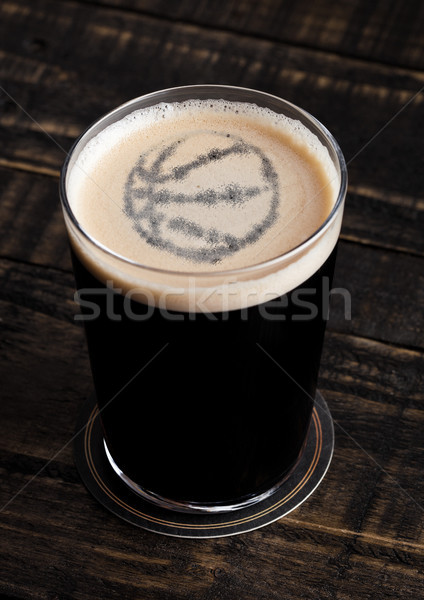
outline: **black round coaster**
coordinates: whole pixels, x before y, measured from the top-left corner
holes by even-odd
[[[105,453],[102,431],[95,398],[91,397],[82,410],[75,439],[74,450],[76,465],[84,484],[97,500],[117,516],[135,525],[154,532],[172,536],[188,538],[207,538],[228,536],[250,531],[266,525],[283,517],[302,503],[316,488],[324,477],[331,461],[334,444],[334,432],[332,418],[326,403],[321,394],[317,392],[313,411],[310,431],[307,442],[299,462],[288,479],[269,497],[246,508],[225,513],[200,513],[195,514],[176,512],[161,508],[146,501],[128,487],[113,470]]]

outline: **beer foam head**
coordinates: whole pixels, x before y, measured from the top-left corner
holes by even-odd
[[[163,103],[137,110],[109,126],[87,142],[68,173],[67,190],[69,205],[81,227],[92,239],[115,254],[140,265],[169,272],[210,273],[243,269],[285,254],[312,236],[326,220],[336,201],[341,181],[327,150],[313,133],[300,122],[253,104],[211,100],[190,100],[178,103]],[[89,269],[100,274],[100,270],[84,253]]]

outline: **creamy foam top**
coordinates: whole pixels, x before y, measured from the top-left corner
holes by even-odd
[[[251,104],[231,103],[221,100],[192,100],[181,103],[161,104],[134,112],[105,129],[85,145],[68,175],[67,190],[69,204],[82,228],[94,239],[117,254],[148,267],[180,272],[203,273],[237,269],[263,262],[287,252],[306,240],[322,225],[336,202],[340,181],[327,150],[311,132],[299,122]],[[103,280],[118,276],[116,265],[80,246],[79,252],[86,265]],[[119,281],[127,288],[135,283],[134,274],[120,266]],[[337,240],[338,230],[327,241],[328,255]],[[71,235],[74,247],[81,242]],[[155,282],[148,277],[152,290]]]

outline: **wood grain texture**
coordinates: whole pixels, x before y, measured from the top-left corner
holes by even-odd
[[[424,68],[423,3],[413,0],[272,1],[64,0],[4,0],[0,5],[0,339],[0,510],[0,600],[90,600],[94,599],[169,600],[274,600],[417,600],[424,595],[424,444],[424,358],[423,345],[424,257],[422,176],[424,144],[422,133]],[[73,141],[93,120],[120,103],[141,94],[174,85],[212,82],[246,86],[281,95],[311,111],[335,134],[349,162],[350,186],[338,255],[331,314],[324,347],[319,385],[335,419],[336,446],[333,461],[323,483],[301,507],[274,524],[244,535],[213,540],[178,540],[137,529],[109,513],[84,489],[74,465],[71,444],[77,415],[92,386],[83,328],[75,322],[74,285],[64,224],[58,198],[59,169]],[[346,289],[351,296],[351,319],[346,313]]]
[[[328,400],[336,422],[337,447],[335,460],[329,474],[328,496],[322,495],[319,489],[310,502],[318,502],[317,518],[322,518],[323,506],[331,507],[332,527],[360,531],[359,516],[365,507],[357,499],[364,491],[364,478],[373,488],[380,483],[385,488],[381,495],[396,503],[403,497],[403,501],[393,515],[400,512],[413,523],[412,529],[397,532],[404,540],[424,543],[419,511],[412,510],[414,498],[420,499],[424,491],[424,481],[418,469],[424,451],[421,441],[422,422],[424,418],[424,357],[422,353],[394,347],[367,339],[334,332],[330,322],[322,363],[320,387]],[[79,310],[72,300],[74,287],[72,275],[45,268],[1,260],[3,286],[0,295],[3,338],[9,341],[0,346],[0,377],[4,379],[9,372],[15,379],[4,397],[0,422],[0,443],[5,451],[47,459],[71,436],[79,407],[92,388],[83,331],[73,318]],[[27,401],[31,389],[44,391],[36,403]],[[72,457],[68,447],[58,460],[72,464]],[[333,492],[341,481],[344,487],[343,498]],[[400,478],[401,489],[394,486],[391,477]],[[382,482],[376,480],[375,475],[381,468],[388,471],[380,474]],[[16,423],[16,410],[21,418]],[[409,463],[409,473],[403,473]],[[417,537],[410,539],[411,531]]]
[[[421,257],[410,256],[391,251],[384,251],[369,247],[358,248],[357,244],[340,243],[334,282],[334,310],[332,314],[334,327],[341,331],[410,347],[423,348],[424,339],[422,327],[422,309],[424,298],[424,273]],[[348,303],[344,296],[343,288],[349,292],[351,299],[351,318],[349,320]]]
[[[424,250],[424,203],[419,195],[412,197],[404,196],[384,190],[350,186],[347,199],[342,231],[342,238],[365,244],[376,245],[390,249],[422,255]]]
[[[1,471],[7,473],[0,499],[3,505],[26,485],[2,513],[0,544],[0,578],[2,591],[16,598],[193,598],[296,598],[377,598],[418,596],[423,583],[424,532],[422,525],[422,509],[418,505],[424,489],[420,466],[423,460],[422,433],[424,415],[422,354],[331,332],[325,343],[321,384],[336,421],[336,452],[329,472],[317,492],[287,518],[260,530],[239,537],[197,541],[166,538],[132,527],[107,512],[83,489],[74,467],[70,445],[77,412],[91,385],[82,330],[71,321],[75,306],[62,300],[64,293],[72,294],[72,276],[43,268],[12,264],[3,260],[2,268],[14,272],[7,278],[1,301],[3,323],[8,327],[7,344],[0,347],[0,378],[15,373],[14,394],[4,396],[1,408]],[[19,303],[6,295],[17,289],[16,280],[21,279]],[[19,569],[19,577],[9,577]]]
[[[90,7],[73,3],[54,4],[41,0],[30,3],[20,0],[2,4],[3,17],[9,25],[4,44],[2,70],[5,91],[1,96],[0,130],[3,142],[0,152],[0,165],[57,176],[67,150],[80,132],[94,119],[121,102],[139,94],[170,85],[215,81],[261,88],[284,96],[308,109],[325,123],[337,137],[348,161],[350,186],[343,234],[350,240],[379,245],[423,255],[423,212],[421,173],[424,153],[424,141],[416,124],[422,121],[423,95],[416,96],[407,107],[403,108],[424,82],[424,75],[305,50],[247,38],[224,32],[213,32],[185,24],[176,25],[153,18],[103,9],[93,12]],[[372,139],[397,113],[398,115],[376,138]],[[112,55],[107,47],[115,49]]]
[[[0,168],[0,255],[14,259],[71,271],[71,266],[67,238],[59,197],[59,186],[58,179],[42,175],[11,169],[4,169]]]
[[[232,84],[258,88],[284,97],[304,107],[322,121],[337,138],[349,163],[350,183],[368,190],[378,190],[379,196],[406,197],[411,203],[421,197],[421,172],[424,143],[416,124],[422,121],[424,95],[415,96],[424,84],[424,73],[371,63],[239,35],[103,8],[93,11],[91,6],[72,2],[59,3],[46,0],[17,0],[2,3],[0,17],[9,24],[2,51],[1,74],[4,88],[10,96],[3,93],[4,110],[0,119],[0,132],[4,140],[0,159],[41,168],[59,169],[73,140],[93,120],[122,102],[146,92],[175,85],[211,82]],[[371,139],[397,114],[389,126],[368,145]],[[15,100],[30,117],[19,108]]]
[[[121,10],[125,8],[145,14],[188,22],[214,28],[235,31],[281,42],[326,50],[357,57],[420,69],[424,69],[424,43],[422,32],[424,25],[424,6],[419,0],[411,0],[407,2],[378,0],[371,3],[366,0],[333,2],[329,0],[318,0],[312,3],[308,0],[293,2],[286,0],[249,0],[227,1],[205,0],[201,2],[156,0],[96,0],[95,4],[114,6]],[[84,0],[92,5],[94,0]]]

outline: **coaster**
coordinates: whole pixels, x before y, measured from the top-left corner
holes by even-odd
[[[317,391],[313,411],[310,432],[302,456],[289,478],[271,495],[265,499],[242,509],[224,513],[179,513],[151,504],[129,488],[114,471],[106,457],[98,409],[93,395],[85,405],[81,413],[74,444],[74,453],[77,468],[86,487],[101,504],[117,516],[135,525],[156,533],[185,538],[210,538],[227,536],[244,533],[267,525],[283,517],[300,505],[317,487],[323,478],[331,461],[334,444],[334,432],[332,418],[324,398]]]

